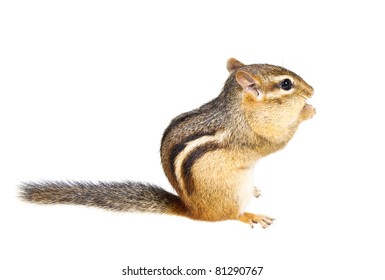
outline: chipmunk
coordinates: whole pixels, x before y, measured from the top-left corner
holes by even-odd
[[[305,101],[313,95],[313,88],[300,77],[294,73],[281,67],[265,64],[246,65],[231,57],[227,62],[227,68],[230,74],[221,92],[218,97],[196,109],[182,114],[174,118],[164,132],[161,142],[161,162],[166,175],[178,195],[172,194],[157,186],[146,183],[128,181],[122,182],[55,182],[25,183],[21,185],[21,198],[34,203],[51,204],[59,203],[94,206],[117,211],[163,213],[187,217],[195,220],[210,221],[237,220],[252,225],[257,222],[264,228],[272,224],[274,219],[268,216],[244,212],[244,208],[253,196],[258,197],[261,193],[253,186],[252,179],[253,169],[257,161],[261,158],[283,148],[293,136],[301,122],[311,118],[315,113],[315,109]]]

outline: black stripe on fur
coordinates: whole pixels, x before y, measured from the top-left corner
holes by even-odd
[[[192,174],[192,168],[194,164],[197,160],[203,156],[208,152],[220,149],[221,147],[219,144],[214,142],[211,142],[201,146],[199,146],[196,148],[187,156],[182,165],[182,176],[188,196],[192,194],[194,190],[194,182]],[[210,172],[209,170],[206,172]]]

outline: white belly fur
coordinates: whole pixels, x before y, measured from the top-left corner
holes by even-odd
[[[250,168],[243,171],[243,172],[239,174],[238,190],[239,206],[241,213],[243,213],[243,211],[253,196],[254,189],[253,180],[253,172],[255,164],[253,164]]]

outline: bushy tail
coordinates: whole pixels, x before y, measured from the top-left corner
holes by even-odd
[[[46,204],[71,204],[93,206],[115,211],[142,212],[161,213],[186,216],[185,208],[180,198],[174,194],[170,193],[159,187],[154,185],[144,183],[127,181],[123,182],[97,182],[99,183],[83,182],[45,181],[37,183],[23,183],[21,186],[20,195],[23,200],[35,203]]]

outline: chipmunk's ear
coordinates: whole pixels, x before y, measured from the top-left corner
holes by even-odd
[[[260,88],[260,82],[257,77],[250,73],[245,71],[239,70],[236,74],[236,79],[239,85],[241,85],[243,89],[245,92],[253,94],[257,100],[262,100],[264,97],[262,92]]]
[[[240,67],[244,66],[244,64],[234,58],[229,58],[227,61],[227,70],[231,73]]]

